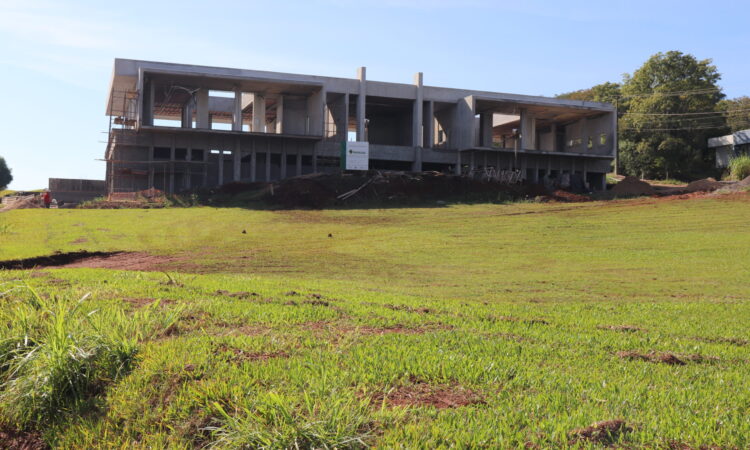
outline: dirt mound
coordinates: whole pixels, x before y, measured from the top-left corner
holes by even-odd
[[[655,190],[651,185],[644,181],[632,176],[626,176],[612,188],[611,192],[616,195],[625,196],[650,195],[655,195]]]
[[[577,194],[562,190],[555,190],[550,196],[553,200],[561,202],[585,202],[592,201],[591,197],[585,195]]]
[[[713,191],[724,187],[723,183],[719,182],[712,178],[707,178],[705,179],[697,180],[690,183],[686,186],[685,190],[688,192],[704,192]]]
[[[595,423],[587,427],[574,430],[570,434],[571,440],[570,444],[573,445],[577,443],[588,442],[604,445],[608,445],[616,443],[622,435],[633,431],[633,429],[626,424],[624,420],[619,419],[604,421]]]
[[[119,254],[120,252],[97,252],[80,251],[63,253],[58,252],[51,255],[42,256],[23,259],[0,261],[0,269],[7,270],[15,270],[30,269],[36,267],[45,267],[66,266],[85,259],[101,257],[107,257]]]
[[[454,408],[485,403],[482,397],[476,392],[456,384],[448,385],[444,384],[438,385],[432,385],[425,382],[417,382],[413,384],[401,386],[384,393],[376,393],[372,398],[373,406],[380,406],[383,402],[389,407],[430,406],[440,409],[447,408]]]
[[[501,201],[535,196],[539,188],[517,184],[510,185],[494,181],[486,181],[435,172],[412,173],[393,171],[370,171],[354,174],[345,173],[329,174],[313,174],[290,178],[277,182],[266,192],[265,199],[268,203],[288,208],[302,207],[319,208],[340,205],[371,203],[402,203],[432,201],[461,200]]]

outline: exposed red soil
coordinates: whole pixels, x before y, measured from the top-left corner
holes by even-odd
[[[612,194],[623,196],[648,195],[653,195],[656,193],[653,187],[648,183],[632,176],[626,176],[612,188]]]
[[[605,421],[595,423],[587,427],[574,430],[570,433],[571,445],[578,443],[587,442],[603,445],[608,445],[616,443],[622,435],[634,431],[621,419]]]
[[[132,305],[137,308],[148,306],[152,304],[158,300],[162,305],[170,304],[174,304],[176,300],[168,299],[158,299],[145,297],[143,298],[123,298],[123,301]]]
[[[43,450],[51,448],[43,441],[40,433],[36,432],[24,432],[11,429],[4,427],[0,429],[0,448],[8,450]]]
[[[695,339],[703,342],[712,343],[729,344],[737,346],[743,346],[748,345],[749,341],[745,339],[739,338],[714,337],[711,338],[707,337],[696,337]]]
[[[494,321],[520,322],[531,324],[549,325],[549,321],[540,318],[524,319],[512,316],[490,316],[489,320]]]
[[[656,352],[642,353],[635,351],[622,351],[617,352],[617,356],[623,359],[632,360],[637,360],[670,365],[687,365],[686,361],[698,363],[717,361],[718,358],[711,356],[707,356],[695,354],[678,355],[668,352]]]
[[[231,355],[231,359],[236,362],[247,361],[264,361],[275,358],[287,358],[291,355],[284,351],[262,352],[251,352],[224,344],[222,344],[217,349],[217,354],[224,353],[228,353]]]
[[[248,292],[244,291],[232,292],[225,290],[218,290],[215,292],[217,295],[221,295],[236,298],[246,299],[246,298],[259,296],[259,294],[254,292]]]
[[[112,254],[79,259],[63,266],[67,268],[99,268],[123,270],[146,271],[158,271],[167,263],[174,262],[179,259],[173,257],[157,255],[153,255],[143,252],[119,252]]]
[[[391,310],[404,311],[424,314],[433,312],[430,308],[423,307],[418,307],[416,308],[405,305],[401,305],[383,304],[382,306]]]
[[[584,195],[577,194],[570,192],[562,190],[555,190],[550,196],[552,200],[562,202],[585,202],[594,201],[591,197]]]
[[[482,397],[476,392],[456,384],[444,384],[432,385],[425,382],[416,382],[416,383],[397,387],[387,392],[377,392],[371,398],[374,406],[379,407],[383,402],[389,407],[408,407],[431,406],[439,409],[448,408],[454,408],[485,403]]]
[[[644,331],[644,329],[635,326],[625,325],[600,325],[596,328],[601,329],[616,331],[621,332],[631,332]]]

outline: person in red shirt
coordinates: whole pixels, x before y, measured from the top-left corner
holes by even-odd
[[[43,193],[42,199],[44,203],[45,208],[50,208],[51,200],[51,195],[49,191],[50,190],[45,190],[44,195]]]

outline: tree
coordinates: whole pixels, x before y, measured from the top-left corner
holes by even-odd
[[[4,158],[0,156],[0,189],[4,189],[10,184],[13,179],[11,171],[8,167]]]
[[[557,98],[576,100],[590,101],[610,103],[615,103],[621,94],[621,85],[617,83],[607,82],[591,87],[592,88],[575,91],[558,95]]]
[[[727,124],[731,132],[734,132],[750,128],[750,97],[745,96],[734,99],[724,100],[719,103],[720,109],[725,112]]]
[[[630,76],[625,74],[620,105],[625,111],[620,122],[620,161],[625,173],[655,178],[663,177],[690,178],[706,175],[712,171],[711,155],[706,150],[707,138],[723,131],[726,123],[722,114],[711,114],[721,111],[719,103],[724,96],[717,84],[721,77],[711,60],[697,60],[694,56],[676,51],[655,54]]]

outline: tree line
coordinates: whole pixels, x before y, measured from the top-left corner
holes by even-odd
[[[750,97],[726,99],[718,83],[722,76],[710,59],[698,60],[695,56],[677,51],[654,54],[632,74],[624,74],[621,83],[607,82],[585,89],[557,95],[561,98],[613,103],[618,109],[618,136],[619,146],[617,168],[619,173],[647,178],[673,178],[686,180],[718,175],[714,163],[715,153],[707,148],[707,139],[750,127]]]

